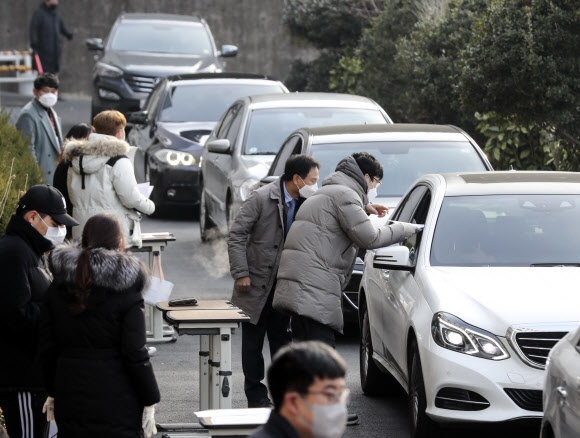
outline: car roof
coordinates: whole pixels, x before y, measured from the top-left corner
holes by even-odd
[[[207,80],[212,81],[219,80],[223,81],[229,79],[229,82],[236,82],[236,80],[241,80],[245,79],[247,80],[278,81],[276,78],[266,75],[245,73],[226,72],[222,73],[198,73],[180,74],[168,76],[164,79],[168,82],[185,81]]]
[[[200,23],[203,21],[200,17],[194,16],[160,13],[124,13],[119,16],[118,20],[125,21],[172,21],[195,22]]]
[[[440,174],[446,185],[445,196],[451,196],[497,194],[525,194],[576,193],[580,193],[580,172],[532,171],[494,171],[490,172],[477,172],[467,173],[463,172]]]
[[[301,133],[305,136],[312,137],[312,144],[359,142],[384,141],[445,141],[449,142],[458,141],[465,142],[467,137],[463,131],[456,127],[451,125],[417,124],[394,123],[390,124],[345,125],[320,127],[302,128],[295,131]]]
[[[296,93],[276,94],[270,94],[256,95],[245,97],[239,100],[248,102],[254,109],[304,106],[311,107],[337,107],[367,109],[380,109],[379,105],[367,97],[346,94],[334,93],[310,92],[294,92]]]

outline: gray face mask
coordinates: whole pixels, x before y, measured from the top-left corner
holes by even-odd
[[[338,402],[330,405],[320,404],[309,404],[312,412],[313,423],[311,425],[311,430],[313,438],[341,438],[346,428],[347,415],[347,409],[346,404],[342,402]]]
[[[373,188],[369,190],[368,189],[367,196],[369,203],[373,203],[377,196],[377,189],[375,188]]]

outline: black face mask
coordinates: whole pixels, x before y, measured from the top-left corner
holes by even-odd
[[[52,10],[56,10],[57,6],[56,4],[51,4],[53,5],[50,5],[49,4],[48,9]]]

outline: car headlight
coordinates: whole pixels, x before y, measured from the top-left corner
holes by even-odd
[[[477,357],[493,360],[503,360],[509,358],[509,354],[500,341],[495,335],[481,329],[468,324],[453,315],[443,312],[438,312],[433,316],[431,328],[433,339],[440,346],[447,349]]]
[[[172,150],[163,149],[158,151],[154,154],[157,159],[166,164],[173,166],[183,165],[184,166],[193,166],[196,164],[196,160],[195,156],[189,153]]]
[[[96,71],[99,76],[107,77],[111,77],[115,78],[123,76],[123,71],[120,69],[116,67],[102,62],[98,62],[96,65]]]
[[[257,184],[259,183],[259,179],[249,178],[244,181],[240,187],[240,190],[241,200],[244,201],[249,197],[252,192],[258,188]]]

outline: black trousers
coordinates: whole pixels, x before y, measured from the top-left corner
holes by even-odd
[[[292,335],[293,341],[305,341],[314,340],[323,342],[335,349],[335,331],[330,327],[305,316],[293,315],[291,319]]]
[[[292,338],[289,328],[289,317],[272,308],[272,303],[274,290],[272,290],[261,314],[258,324],[242,323],[242,366],[245,379],[244,384],[244,389],[248,402],[258,402],[268,397],[267,387],[262,382],[265,376],[265,370],[263,352],[264,340],[267,333],[271,357],[273,357],[280,348],[291,342]]]
[[[0,407],[2,408],[6,422],[6,428],[9,436],[15,438],[46,438],[48,434],[49,424],[46,419],[46,414],[42,414],[42,408],[47,397],[46,392],[28,392],[4,391],[0,389]]]

